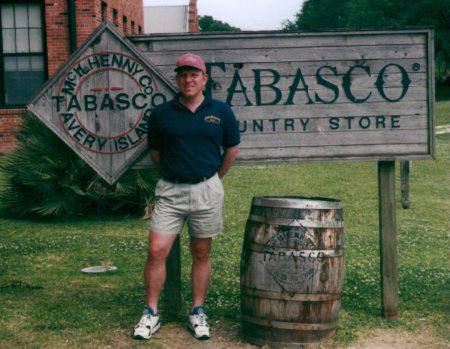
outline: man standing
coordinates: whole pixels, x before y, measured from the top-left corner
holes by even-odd
[[[238,147],[240,137],[235,115],[229,106],[202,94],[208,78],[203,59],[198,55],[187,53],[177,58],[175,71],[179,94],[176,98],[155,108],[150,119],[148,139],[152,159],[155,165],[159,166],[161,177],[155,189],[156,201],[152,216],[151,227],[149,235],[149,252],[144,271],[147,305],[139,322],[134,331],[134,339],[149,339],[160,327],[160,320],[158,310],[158,300],[166,275],[166,259],[175,240],[186,222],[188,226],[190,237],[190,249],[192,257],[191,276],[193,298],[191,312],[188,319],[188,327],[196,339],[209,339],[210,333],[204,309],[206,295],[211,273],[211,263],[210,254],[212,238],[218,235],[223,228],[223,204],[224,192],[220,178],[224,176],[232,165],[239,151]]]

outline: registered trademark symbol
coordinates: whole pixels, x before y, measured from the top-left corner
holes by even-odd
[[[413,71],[419,71],[420,69],[420,64],[418,63],[414,63],[412,66]]]

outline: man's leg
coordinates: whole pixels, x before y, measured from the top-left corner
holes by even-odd
[[[212,240],[212,238],[199,238],[191,237],[190,242],[190,247],[192,258],[191,277],[192,281],[193,303],[193,308],[204,305],[205,300],[211,273],[211,260],[210,255]]]
[[[155,314],[158,312],[158,301],[161,289],[164,284],[166,276],[166,259],[177,236],[176,234],[161,234],[154,232],[149,232],[149,250],[147,259],[144,270],[144,278],[146,290],[146,296],[147,306],[152,308]]]
[[[150,339],[153,334],[158,331],[161,325],[157,307],[160,291],[164,283],[166,270],[165,266],[166,260],[176,235],[164,235],[153,232],[149,232],[149,249],[147,261],[144,270],[144,277],[146,289],[147,306],[144,310],[139,322],[135,327],[133,335],[134,339]]]
[[[207,291],[211,273],[211,261],[210,254],[212,238],[197,238],[191,237],[190,243],[190,247],[192,258],[192,263],[191,274],[193,298],[192,311],[189,317],[188,326],[195,338],[200,339],[210,339],[210,332],[209,327],[206,321],[207,317],[204,312],[203,306],[205,302]]]

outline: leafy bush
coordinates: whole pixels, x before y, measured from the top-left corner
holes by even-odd
[[[18,145],[14,152],[4,157],[0,168],[3,173],[3,185],[0,194],[0,201],[6,214],[17,217],[36,216],[34,217],[80,215],[119,212],[138,214],[149,206],[154,194],[154,188],[159,175],[155,169],[137,170],[128,170],[114,185],[110,185],[100,177],[80,158],[76,154],[33,115],[25,112],[22,127],[17,135]]]

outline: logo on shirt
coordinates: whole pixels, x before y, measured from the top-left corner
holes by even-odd
[[[219,124],[221,123],[221,119],[213,115],[209,115],[204,118],[205,122],[213,123],[215,124]]]

